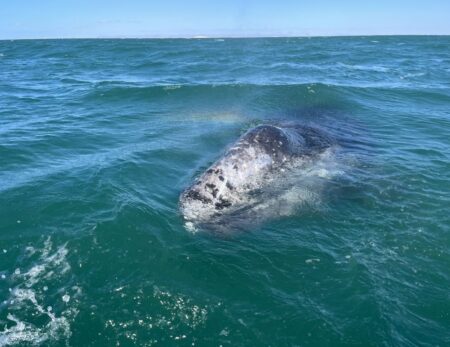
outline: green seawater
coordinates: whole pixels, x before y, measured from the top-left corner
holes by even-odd
[[[0,41],[0,346],[438,346],[450,346],[450,37],[392,37],[153,40],[46,40]],[[186,230],[178,205],[179,195],[249,127],[279,120],[313,125],[327,132],[339,147],[334,164],[324,169],[320,185],[307,191],[312,200],[296,207],[291,213],[249,223],[245,228],[219,234]]]

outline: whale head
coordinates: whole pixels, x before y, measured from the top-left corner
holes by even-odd
[[[193,184],[183,191],[180,197],[180,210],[186,222],[199,224],[207,223],[213,220],[219,220],[223,216],[236,214],[240,211],[249,211],[261,201],[261,193],[267,191],[272,186],[278,186],[278,182],[286,171],[291,169],[293,163],[300,163],[312,157],[316,153],[330,145],[320,137],[318,132],[314,129],[303,127],[283,127],[272,125],[261,125],[249,130],[236,141],[224,154],[221,158],[214,163],[202,174],[197,178]]]

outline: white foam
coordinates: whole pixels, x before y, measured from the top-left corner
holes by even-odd
[[[76,308],[68,305],[70,297],[67,293],[62,297],[66,304],[66,309],[60,312],[55,312],[51,305],[44,308],[45,296],[49,287],[42,286],[42,282],[51,281],[56,284],[71,268],[66,258],[68,253],[67,244],[55,247],[49,236],[45,241],[42,248],[28,247],[23,251],[29,261],[38,254],[38,258],[28,269],[26,264],[16,270],[12,278],[14,287],[9,289],[10,295],[6,301],[8,310],[7,319],[15,324],[10,327],[5,327],[0,333],[0,347],[7,346],[29,344],[37,345],[51,341],[56,341],[69,338],[71,334],[69,319],[75,316],[78,312]],[[43,321],[48,322],[39,326],[27,321],[27,317],[30,313],[33,317],[46,317]],[[79,287],[76,291],[75,295],[82,291]],[[64,290],[64,287],[59,289]]]
[[[66,303],[68,303],[70,300],[70,295],[66,294],[62,296],[62,300]]]
[[[306,258],[305,263],[309,264],[318,263],[320,262],[320,259],[318,258],[309,258],[311,259],[307,259]]]
[[[386,67],[377,65],[357,65],[359,64],[351,65],[343,63],[338,63],[339,66],[352,70],[364,71],[383,72],[388,72],[390,69]]]
[[[66,259],[68,251],[65,244],[61,246],[52,254],[50,254],[51,249],[52,245],[49,238],[45,242],[40,258],[41,262],[35,265],[22,275],[25,279],[25,284],[28,288],[35,284],[43,277],[48,279],[55,274],[53,270],[48,269],[58,268],[58,274],[64,274],[70,270],[70,266]]]
[[[167,91],[169,90],[173,90],[180,89],[181,87],[181,85],[167,85],[163,87],[163,90]]]
[[[27,342],[37,345],[49,340],[57,340],[62,336],[68,338],[71,334],[69,320],[64,316],[57,317],[53,314],[51,309],[46,310],[39,304],[34,291],[30,289],[20,289],[20,288],[13,291],[12,297],[15,299],[10,301],[16,306],[16,309],[20,309],[28,303],[41,315],[47,316],[49,318],[49,322],[42,327],[38,327],[31,323],[22,320],[8,312],[7,319],[15,323],[15,325],[0,332],[0,347],[15,345],[20,345]]]
[[[185,227],[187,231],[193,234],[197,233],[198,231],[198,230],[194,224],[194,223],[189,221],[185,223]]]
[[[20,344],[27,342],[35,344],[40,344],[47,340],[47,336],[44,335],[40,329],[33,326],[28,326],[22,322],[13,315],[8,313],[7,319],[16,323],[15,325],[10,328],[6,328],[0,335],[0,346],[10,346]]]
[[[408,73],[401,77],[406,78],[411,78],[420,77],[425,75],[425,72],[419,72],[415,73]]]

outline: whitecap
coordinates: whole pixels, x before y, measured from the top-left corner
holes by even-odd
[[[180,85],[174,84],[176,85],[167,85],[163,87],[163,90],[167,91],[172,90],[180,89],[181,87],[181,85]]]
[[[401,77],[405,78],[409,78],[420,77],[425,75],[425,72],[419,72],[415,73],[408,73]]]

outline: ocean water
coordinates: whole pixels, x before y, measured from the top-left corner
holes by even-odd
[[[44,40],[0,41],[0,346],[450,346],[450,37],[397,37],[152,40]],[[327,160],[316,163],[314,184],[302,185],[301,177],[270,210],[266,218],[248,221],[244,228],[216,233],[186,229],[178,204],[179,195],[245,131],[256,125],[284,121],[310,125],[325,131],[336,142],[336,150]]]

